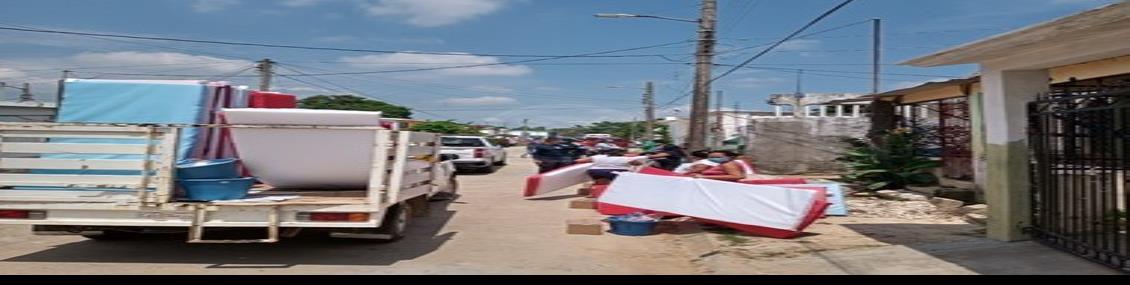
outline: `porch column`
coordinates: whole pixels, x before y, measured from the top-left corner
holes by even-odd
[[[783,106],[777,105],[775,107],[774,105],[775,117],[783,117]]]
[[[836,117],[844,117],[845,113],[844,105],[837,105],[836,108]]]
[[[854,118],[858,118],[862,116],[862,113],[863,105],[851,105],[853,110],[853,116]]]
[[[968,95],[968,101],[971,123],[971,150],[973,154],[972,161],[972,165],[974,172],[974,179],[979,195],[978,199],[983,200],[986,187],[986,180],[987,176],[986,171],[987,165],[986,148],[984,116],[983,105],[982,101],[984,97],[983,93],[977,92]]]
[[[989,238],[1004,241],[1017,241],[1029,239],[1022,232],[1023,228],[1030,226],[1031,200],[1027,131],[1028,125],[1027,103],[1033,101],[1039,93],[1049,92],[1049,74],[1048,70],[1003,71],[985,67],[982,73],[982,82],[984,89],[983,106],[986,146],[976,157],[984,156],[987,160],[986,168],[985,193],[989,209],[989,219],[988,234]]]
[[[819,109],[819,117],[823,118],[828,116],[827,108],[828,107],[824,105],[820,105],[816,107],[820,108]]]
[[[926,104],[922,104],[924,105],[920,105],[920,118],[924,119],[928,119],[930,114],[930,106]]]

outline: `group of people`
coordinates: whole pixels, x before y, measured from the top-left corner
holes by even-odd
[[[541,174],[578,164],[592,163],[589,173],[597,185],[610,184],[621,173],[630,171],[634,168],[648,166],[675,172],[679,174],[697,178],[727,181],[738,181],[757,177],[752,158],[739,155],[733,152],[720,150],[716,151],[707,150],[688,152],[682,148],[664,140],[651,141],[642,151],[632,151],[622,148],[612,148],[602,149],[594,153],[580,145],[557,138],[548,138],[544,143],[531,145],[529,153],[538,165]]]

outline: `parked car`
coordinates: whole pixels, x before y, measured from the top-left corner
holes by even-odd
[[[467,136],[446,136],[441,138],[442,147],[441,154],[449,154],[458,155],[459,159],[453,160],[456,168],[463,171],[474,170],[493,172],[495,166],[502,166],[506,164],[507,158],[507,153],[503,147],[492,142],[488,139],[483,137]]]

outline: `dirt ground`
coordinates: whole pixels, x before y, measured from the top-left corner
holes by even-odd
[[[829,251],[880,247],[894,245],[921,244],[978,239],[984,235],[984,227],[967,223],[960,216],[936,211],[934,206],[927,202],[905,201],[893,201],[876,198],[849,197],[847,201],[850,215],[846,217],[830,217],[819,221],[807,229],[805,236],[791,240],[785,240],[757,237],[722,229],[707,229],[708,236],[720,246],[723,253],[745,258],[759,260],[800,257],[808,254]]]

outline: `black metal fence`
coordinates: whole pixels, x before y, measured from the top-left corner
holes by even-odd
[[[1130,236],[1126,233],[1130,225],[1127,219],[1130,180],[1130,89],[1090,88],[1060,88],[1029,104],[1032,168],[1032,226],[1028,230],[1035,239],[1049,245],[1130,273],[1127,262],[1130,257]]]

